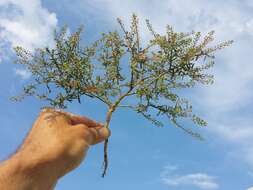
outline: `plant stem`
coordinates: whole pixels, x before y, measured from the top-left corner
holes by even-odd
[[[112,114],[119,105],[122,100],[127,96],[129,95],[132,90],[133,89],[129,89],[126,93],[120,96],[116,102],[115,100],[115,103],[111,105],[110,106],[108,111],[106,117],[105,127],[109,129],[109,125],[111,120]],[[109,140],[107,138],[104,143],[104,153],[103,170],[102,177],[105,177],[108,167],[108,144]]]
[[[102,177],[105,177],[108,167],[108,144],[109,140],[107,138],[104,143],[104,154],[103,169]],[[112,113],[114,112],[115,108],[114,106],[111,106],[107,113],[106,118],[105,127],[109,129],[109,124],[111,120]]]

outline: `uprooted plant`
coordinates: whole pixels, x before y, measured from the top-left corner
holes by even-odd
[[[24,65],[32,74],[31,83],[24,87],[23,94],[12,99],[17,100],[21,100],[26,96],[35,96],[40,99],[49,101],[51,106],[61,108],[67,108],[67,103],[76,100],[81,103],[83,95],[103,102],[108,108],[105,120],[105,127],[109,127],[112,115],[120,107],[131,109],[152,122],[155,126],[163,126],[159,116],[166,116],[172,124],[189,134],[197,138],[202,139],[200,135],[189,128],[186,128],[179,124],[178,120],[185,118],[191,119],[197,126],[204,126],[208,123],[192,113],[192,107],[189,101],[179,95],[178,91],[181,89],[194,87],[196,83],[209,84],[213,82],[213,76],[205,72],[214,65],[214,53],[230,45],[233,41],[226,41],[210,47],[210,43],[214,40],[214,30],[203,36],[200,32],[193,32],[187,33],[179,32],[175,32],[172,27],[168,25],[165,34],[158,34],[153,28],[149,21],[146,20],[147,27],[151,34],[152,38],[147,43],[143,43],[140,36],[138,20],[137,15],[132,15],[131,25],[129,30],[125,27],[121,19],[118,20],[120,32],[118,31],[103,33],[100,39],[86,46],[81,45],[81,38],[82,28],[70,35],[67,35],[67,28],[63,27],[60,32],[55,32],[55,45],[52,49],[48,47],[36,49],[31,52],[21,47],[16,47],[17,63]],[[108,166],[108,158],[107,154],[108,138],[104,144],[104,168],[102,176],[105,177]]]

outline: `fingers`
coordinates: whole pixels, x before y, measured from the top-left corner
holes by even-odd
[[[109,138],[110,134],[110,130],[108,128],[104,127],[101,127],[97,128],[89,128],[89,131],[90,129],[93,133],[98,134],[94,140],[91,145],[92,145],[102,142],[107,139]]]
[[[41,114],[44,119],[47,118],[53,118],[53,117],[58,120],[63,124],[63,122],[72,126],[73,127],[72,129],[76,131],[78,137],[79,136],[81,135],[81,137],[91,145],[93,145],[101,142],[107,139],[110,135],[110,131],[101,124],[97,122],[86,117],[80,116],[67,112],[50,108],[47,108],[42,110]]]
[[[44,109],[43,109],[42,113],[58,113],[58,114],[66,116],[67,122],[71,122],[69,124],[73,125],[82,124],[83,124],[89,127],[90,128],[102,127],[103,126],[102,124],[90,119],[86,117],[77,115],[67,112],[61,111],[63,110],[59,110],[48,108]]]
[[[90,128],[83,124],[76,124],[78,125],[74,125],[73,128],[76,131],[77,135],[77,136],[81,136],[89,145],[93,145],[101,142],[105,140],[110,136],[110,132],[108,128],[102,127]]]
[[[84,116],[75,115],[71,113],[65,113],[69,115],[72,123],[72,125],[83,124],[89,127],[90,128],[102,127],[103,125],[99,123]]]
[[[50,108],[46,108],[42,110],[38,119],[38,122],[43,123],[43,122],[47,122],[52,125],[56,125],[58,126],[65,127],[69,125],[71,125],[71,119],[69,115],[65,114],[65,112],[58,110]]]

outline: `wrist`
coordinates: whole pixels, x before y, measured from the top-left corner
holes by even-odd
[[[48,173],[35,162],[26,159],[18,152],[9,159],[0,164],[0,189],[17,190],[29,189],[34,190],[43,190],[45,189],[52,190],[56,184],[58,179],[50,173]]]

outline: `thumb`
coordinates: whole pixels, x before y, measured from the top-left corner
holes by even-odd
[[[83,124],[76,124],[78,125],[73,125],[72,128],[75,132],[77,135],[78,136],[82,135],[80,136],[83,138],[87,141],[89,145],[93,145],[101,142],[107,139],[110,135],[110,130],[108,128],[104,127],[100,127],[90,128]]]
[[[93,145],[98,144],[99,143],[109,138],[109,137],[111,133],[109,129],[105,127],[98,127],[96,128],[89,128],[89,130],[93,133],[95,137],[93,142],[90,144]]]

